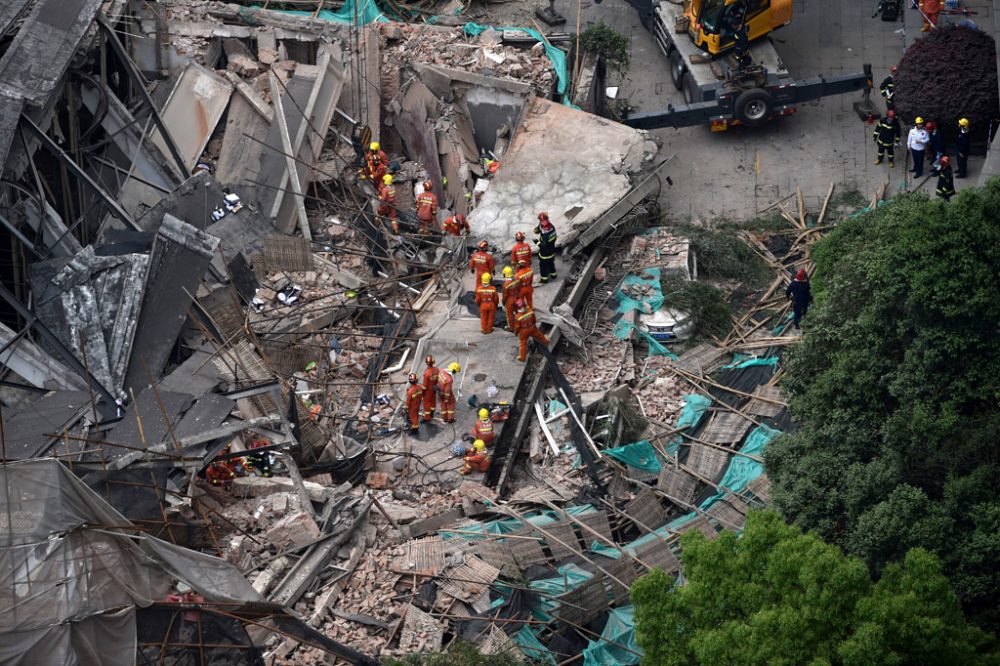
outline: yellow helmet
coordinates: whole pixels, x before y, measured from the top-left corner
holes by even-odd
[[[492,280],[492,275],[487,272],[482,274],[481,278],[481,282],[483,285],[487,285],[491,284]]]
[[[513,268],[510,266],[505,266],[503,269],[503,276],[506,278],[511,278],[513,275]]]
[[[479,410],[478,415],[480,420],[486,420],[489,416],[489,411],[484,408]]]
[[[924,123],[924,119],[923,118],[918,116],[918,117],[915,118],[914,123],[917,124],[922,124]]]
[[[970,125],[970,121],[966,118],[960,118],[958,122],[959,126],[963,128],[968,128]]]
[[[447,368],[448,371],[453,373],[461,371],[461,367],[459,363],[457,362],[452,362]]]
[[[370,150],[373,151],[378,151],[380,148],[380,144],[376,141],[372,141],[370,144]]]
[[[478,439],[473,442],[473,447],[477,452],[481,452],[485,451],[486,447],[485,443],[482,439]]]
[[[387,174],[383,176],[383,183],[387,185],[393,183],[393,177],[391,174]]]

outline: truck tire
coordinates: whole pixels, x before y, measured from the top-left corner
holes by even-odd
[[[677,90],[682,90],[683,86],[683,78],[685,71],[683,61],[679,53],[676,49],[671,49],[669,57],[669,62],[671,79],[674,85]]]
[[[685,72],[682,79],[682,88],[684,95],[685,103],[690,105],[701,101],[701,94],[690,72]]]
[[[752,127],[760,126],[768,120],[773,108],[773,100],[769,93],[759,88],[743,91],[737,98],[734,107],[735,115],[744,125]]]

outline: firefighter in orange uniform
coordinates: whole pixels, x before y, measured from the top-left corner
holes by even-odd
[[[520,297],[520,281],[513,276],[513,268],[506,265],[503,269],[504,280],[502,286],[502,301],[507,323],[507,328],[512,332],[514,331],[515,301]]]
[[[476,440],[471,448],[467,450],[463,460],[463,466],[460,473],[466,475],[472,472],[477,472],[484,473],[488,471],[490,462],[490,458],[486,451],[486,444],[481,440]]]
[[[437,219],[438,203],[436,195],[433,192],[433,185],[430,180],[426,180],[423,184],[424,191],[416,197],[416,207],[420,233],[424,234],[428,234],[437,229]]]
[[[532,270],[530,264],[522,261],[518,265],[518,269],[515,275],[520,284],[520,297],[526,304],[529,309],[533,309],[533,281],[534,275]]]
[[[360,175],[361,180],[370,180],[376,188],[382,181],[383,176],[387,173],[389,161],[385,152],[381,150],[378,142],[372,141],[369,150],[365,155],[364,162]]]
[[[409,421],[409,432],[412,434],[419,432],[420,420],[420,413],[424,390],[419,381],[418,377],[415,373],[411,373],[408,378],[409,384],[406,394],[406,402]]]
[[[493,422],[491,418],[490,412],[484,408],[479,410],[478,415],[479,419],[474,425],[472,432],[472,436],[474,440],[481,440],[485,443],[486,447],[492,447],[495,441],[495,435]]]
[[[455,423],[455,418],[456,398],[453,392],[454,375],[461,370],[460,364],[456,362],[452,362],[446,370],[440,370],[438,376],[438,390],[441,404],[442,418],[445,423]]]
[[[481,330],[483,334],[492,334],[495,317],[495,312],[499,302],[499,298],[496,287],[492,285],[492,274],[487,272],[482,274],[480,279],[481,283],[477,288],[475,294],[475,301],[479,307],[480,312]]]
[[[488,250],[489,244],[485,241],[478,243],[478,249],[472,255],[469,262],[470,272],[476,272],[476,284],[481,284],[482,276],[485,273],[493,274],[495,266],[494,259]]]
[[[536,319],[533,310],[523,299],[518,299],[516,306],[517,307],[515,319],[516,332],[519,339],[519,352],[518,361],[524,362],[526,358],[528,338],[534,338],[543,345],[548,345],[548,339],[538,330],[536,323]]]
[[[464,215],[460,214],[456,214],[447,218],[443,224],[444,232],[456,236],[460,236],[467,235],[472,231]]]
[[[396,190],[393,184],[393,175],[387,174],[382,177],[382,183],[379,188],[377,197],[380,201],[377,211],[378,215],[389,220],[393,233],[399,234],[398,221],[398,212],[396,206]]]
[[[436,410],[436,394],[438,381],[439,371],[435,366],[435,360],[433,356],[429,355],[425,357],[426,368],[423,375],[422,387],[423,389],[423,402],[424,406],[423,419],[424,422],[430,422],[432,419]]]
[[[532,259],[532,248],[525,240],[525,234],[519,230],[515,235],[516,241],[511,250],[511,266],[519,266],[521,261],[525,261],[530,267]]]

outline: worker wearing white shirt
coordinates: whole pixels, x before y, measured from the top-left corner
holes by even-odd
[[[923,118],[918,116],[915,120],[915,126],[908,132],[908,148],[910,149],[913,159],[913,168],[910,172],[914,173],[914,178],[921,178],[923,171],[923,166],[926,147],[930,139],[928,132],[924,128],[924,123]]]

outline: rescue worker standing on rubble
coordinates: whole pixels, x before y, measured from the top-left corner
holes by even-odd
[[[490,334],[493,330],[496,309],[499,302],[499,298],[496,287],[492,283],[492,274],[488,272],[481,274],[480,280],[481,284],[476,288],[475,297],[475,301],[479,308],[480,312],[481,332],[484,334]]]
[[[455,418],[456,398],[453,391],[454,375],[462,370],[458,362],[453,362],[444,370],[440,370],[438,374],[438,384],[437,386],[440,399],[443,423],[455,423]]]
[[[393,184],[393,176],[389,174],[385,174],[382,178],[382,182],[378,190],[378,198],[380,201],[377,211],[378,215],[384,219],[388,219],[391,225],[392,231],[395,235],[399,233],[398,220],[398,214],[396,206],[396,190]]]
[[[800,268],[797,272],[794,279],[786,289],[786,297],[792,300],[793,312],[793,319],[795,328],[800,330],[800,323],[806,314],[809,307],[812,302],[812,297],[810,283],[805,269]]]
[[[489,468],[490,458],[486,451],[486,446],[483,441],[477,439],[471,448],[466,451],[463,460],[463,466],[460,472],[463,476],[473,472],[478,472],[483,473],[487,472]]]
[[[949,156],[940,157],[936,192],[937,196],[943,198],[947,203],[950,199],[955,194],[953,175]]]
[[[901,128],[893,110],[889,110],[885,116],[876,125],[873,133],[877,147],[877,158],[875,164],[880,165],[887,153],[890,168],[894,167],[894,152],[895,146],[899,143],[901,136]]]
[[[519,282],[520,288],[520,298],[525,301],[529,309],[533,309],[533,281],[534,275],[529,263],[523,261],[518,264],[518,269],[514,275]]]
[[[368,180],[372,182],[373,186],[377,188],[383,177],[388,172],[388,158],[385,152],[380,149],[380,145],[377,141],[372,141],[369,146],[369,150],[364,157],[364,162],[360,174],[361,180]]]
[[[433,191],[433,183],[429,180],[423,181],[423,191],[417,196],[415,200],[417,216],[419,224],[419,233],[423,235],[428,235],[437,230],[437,221],[438,203],[437,198]]]
[[[506,266],[503,268],[502,301],[505,314],[508,330],[514,332],[515,301],[520,297],[520,281],[514,277],[512,266]]]
[[[485,241],[481,241],[478,245],[477,250],[471,255],[469,264],[470,272],[476,273],[476,285],[481,284],[482,276],[486,273],[492,274],[494,272],[495,264],[492,254],[489,251],[489,244]]]
[[[420,412],[423,399],[424,390],[419,381],[418,377],[415,373],[411,373],[408,377],[409,385],[406,392],[406,403],[409,422],[409,430],[410,434],[415,434],[419,432],[420,420]]]
[[[272,476],[271,461],[271,454],[267,451],[250,452],[245,458],[245,466],[248,471],[259,470],[262,476],[267,478]],[[251,442],[249,447],[251,451],[270,446],[270,442],[265,439],[256,439]]]
[[[543,285],[551,279],[557,279],[555,261],[557,234],[554,226],[549,219],[548,212],[543,212],[538,215],[539,225],[534,228],[533,233],[539,237],[534,241],[538,246],[540,281]]]
[[[536,318],[533,310],[523,299],[518,299],[516,304],[515,327],[519,340],[519,353],[517,360],[523,363],[526,359],[528,338],[533,338],[544,345],[548,345],[548,339],[541,333],[537,327]]]
[[[433,356],[427,355],[425,359],[426,368],[423,375],[422,381],[424,410],[423,415],[423,420],[426,424],[432,420],[436,409],[436,394],[439,374],[439,370],[435,366],[435,360]]]
[[[970,121],[966,118],[961,118],[958,120],[959,130],[959,134],[956,140],[957,162],[956,178],[965,178],[967,174],[967,165],[970,146]]]
[[[444,232],[453,236],[460,236],[467,235],[472,231],[464,215],[460,214],[454,214],[446,219],[443,224]]]
[[[523,261],[530,265],[532,258],[532,248],[525,240],[525,234],[519,230],[515,235],[515,243],[511,250],[511,266],[518,266]]]
[[[489,410],[483,408],[478,411],[479,420],[474,424],[472,434],[473,439],[483,441],[486,447],[493,447],[495,440],[495,435],[493,422]]]

